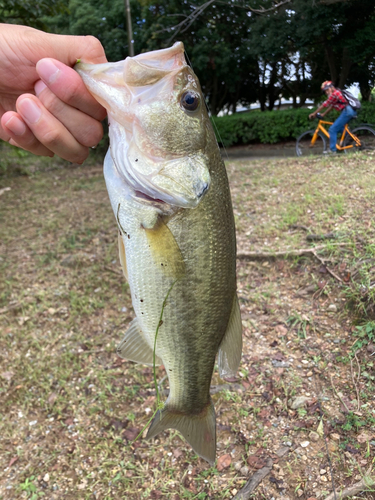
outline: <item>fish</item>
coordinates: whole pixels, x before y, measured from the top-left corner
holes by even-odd
[[[164,365],[169,382],[169,394],[162,408],[158,408],[145,438],[150,439],[167,429],[177,429],[191,446],[196,454],[213,465],[216,457],[216,415],[209,391],[217,355],[219,374],[222,378],[235,376],[240,363],[242,348],[242,329],[236,282],[236,233],[228,178],[198,79],[185,59],[183,42],[176,42],[172,47],[139,54],[119,62],[94,65],[79,62],[75,67],[91,94],[107,109],[110,145],[104,161],[104,176],[111,204],[118,226],[119,259],[125,276],[128,280],[135,317],[131,322],[117,351],[122,358],[149,366]]]

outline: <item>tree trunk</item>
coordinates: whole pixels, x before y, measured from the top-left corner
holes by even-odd
[[[364,101],[371,101],[371,87],[366,83],[360,83],[360,90],[363,102]]]
[[[353,62],[349,55],[349,50],[346,48],[343,49],[342,60],[342,64],[339,81],[339,88],[344,88],[346,81],[353,63]]]
[[[331,46],[325,44],[325,52],[327,61],[329,66],[331,79],[334,85],[337,85],[338,74],[337,73],[335,61],[334,53]]]

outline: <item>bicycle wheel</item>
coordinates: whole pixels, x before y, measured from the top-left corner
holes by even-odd
[[[360,145],[347,133],[345,139],[344,146],[354,146],[344,150],[346,154],[347,153],[358,151],[371,150],[375,150],[375,130],[367,125],[362,125],[351,131],[360,141]]]
[[[311,143],[312,138],[316,130],[309,130],[300,135],[296,143],[296,152],[297,156],[304,156],[319,155],[326,151],[326,139],[322,133],[318,131],[318,136],[313,146]]]

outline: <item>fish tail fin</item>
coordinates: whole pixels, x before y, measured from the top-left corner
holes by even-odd
[[[211,400],[200,414],[188,414],[168,408],[168,402],[162,410],[158,410],[152,422],[147,434],[146,439],[152,438],[161,432],[170,428],[178,430],[187,441],[198,455],[213,465],[216,457],[216,418],[213,404]]]

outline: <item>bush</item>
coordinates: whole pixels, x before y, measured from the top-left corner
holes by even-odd
[[[309,121],[308,116],[312,110],[305,108],[294,109],[260,112],[262,111],[252,111],[244,113],[238,113],[221,117],[211,117],[218,142],[224,147],[252,143],[267,143],[272,144],[286,140],[294,140],[304,131],[316,127],[317,121]],[[369,103],[363,103],[361,109],[358,114],[358,118],[352,125],[353,129],[357,124],[364,123],[375,124],[375,104]],[[331,112],[326,118],[333,121],[338,115],[338,113]]]

